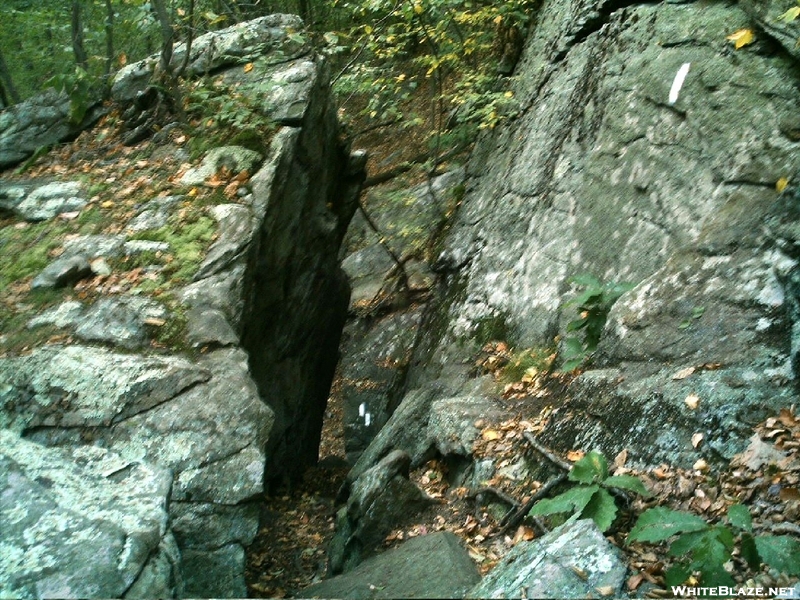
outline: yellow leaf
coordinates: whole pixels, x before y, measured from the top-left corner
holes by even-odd
[[[495,430],[489,429],[482,433],[482,437],[484,440],[491,441],[499,439],[502,437],[500,433]]]
[[[567,452],[567,459],[571,462],[576,462],[585,456],[585,452],[578,450],[572,450]]]
[[[791,22],[797,19],[800,15],[800,6],[796,6],[791,8],[784,13],[778,17],[778,20],[786,22]]]
[[[672,378],[674,380],[681,380],[687,378],[695,372],[695,367],[688,367],[683,369],[682,369],[675,373]]]
[[[515,94],[511,91],[507,91],[504,93],[504,97],[508,98],[512,98],[514,95]]]
[[[775,183],[775,188],[778,193],[782,193],[786,188],[787,187],[789,182],[788,178],[784,177],[782,177]]]
[[[700,399],[696,394],[692,393],[693,394],[688,395],[684,401],[687,406],[692,410],[697,409]]]
[[[424,10],[424,9],[421,3],[420,4],[419,2],[414,4],[414,12],[417,14],[421,14]]]
[[[726,37],[726,39],[734,42],[735,49],[739,49],[747,45],[752,44],[755,40],[752,30],[748,29],[741,29]]]
[[[243,69],[245,73],[248,73],[252,71],[254,67],[253,63],[252,62],[245,64],[245,65]]]
[[[494,18],[493,22],[495,25],[499,25],[502,23],[503,17],[502,15],[499,15]]]
[[[105,201],[101,203],[101,207],[104,208],[111,208],[115,205],[113,201]]]
[[[364,28],[364,30],[367,35],[371,35],[373,31],[373,29],[370,25],[366,25]]]

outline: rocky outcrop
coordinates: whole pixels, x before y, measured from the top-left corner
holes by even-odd
[[[140,586],[133,595],[213,597],[245,596],[244,549],[256,535],[259,514],[256,502],[272,478],[299,475],[305,466],[316,462],[322,417],[336,361],[339,338],[347,311],[348,285],[338,265],[339,246],[354,208],[362,174],[359,159],[351,163],[339,140],[325,62],[309,52],[297,18],[277,15],[204,36],[194,48],[192,67],[232,81],[241,76],[239,62],[253,63],[238,91],[258,99],[263,114],[279,122],[265,156],[235,146],[210,151],[201,167],[183,175],[191,185],[201,186],[221,170],[252,176],[236,195],[197,209],[208,242],[194,269],[170,284],[170,295],[149,297],[146,287],[125,292],[118,286],[106,286],[107,296],[84,301],[81,296],[29,315],[25,322],[34,342],[25,352],[5,352],[0,359],[0,425],[23,438],[20,444],[40,443],[43,453],[56,446],[64,454],[104,450],[131,464],[141,464],[172,477],[161,499],[171,521],[160,534],[174,540],[174,569],[150,571],[182,581],[183,590]],[[50,263],[34,280],[39,294],[90,277],[114,277],[127,257],[145,265],[138,271],[165,281],[163,266],[146,262],[170,252],[180,261],[177,232],[183,212],[192,207],[192,194],[154,198],[133,210],[107,235],[72,235],[47,247]],[[2,207],[24,220],[61,218],[53,224],[80,222],[91,205],[50,206],[47,198],[36,200],[34,185],[5,196]],[[146,62],[117,76],[115,90],[135,90]],[[81,596],[120,596],[128,587],[88,589]],[[61,330],[58,344],[47,344],[47,335],[36,338],[38,328]],[[30,216],[19,208],[26,202],[32,205]],[[15,284],[22,294],[29,282]],[[24,508],[22,495],[12,507]],[[166,227],[170,236],[153,236]]]
[[[182,591],[180,555],[169,525],[168,511],[172,481],[169,471],[127,459],[99,447],[48,448],[20,439],[10,431],[0,428],[0,522],[2,526],[2,567],[0,571],[0,596],[12,598],[83,597],[136,598],[175,597]]]
[[[48,89],[45,93],[4,109],[0,113],[0,169],[15,165],[39,151],[45,150],[58,143],[74,138],[89,125],[96,121],[103,113],[103,109],[95,105],[89,106],[87,112],[77,122],[72,120],[70,99],[66,93]],[[89,103],[97,103],[97,98]]]
[[[635,461],[689,465],[701,454],[713,459],[742,450],[748,427],[767,411],[790,403],[795,394],[797,236],[794,232],[793,184],[780,194],[774,186],[782,177],[792,180],[800,170],[800,155],[793,127],[797,81],[795,59],[770,39],[774,31],[737,6],[670,2],[631,6],[585,0],[542,3],[517,72],[518,115],[479,144],[469,163],[465,197],[436,266],[447,282],[436,309],[428,315],[408,378],[411,389],[438,379],[452,396],[468,385],[472,360],[484,343],[495,338],[517,348],[549,346],[575,313],[563,304],[578,294],[569,278],[589,272],[606,281],[628,281],[638,285],[615,307],[593,366],[604,369],[584,374],[559,402],[566,405],[552,417],[542,437],[557,448],[600,447],[612,454],[625,446]],[[725,36],[745,26],[757,29],[757,42],[736,51]],[[690,69],[675,99],[669,97],[677,72],[684,64]],[[694,449],[688,439],[699,430],[711,442]],[[683,402],[692,393],[701,399],[696,411]],[[689,378],[674,377],[684,367],[697,371]]]

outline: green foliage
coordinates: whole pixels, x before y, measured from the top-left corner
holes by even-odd
[[[564,306],[575,306],[580,316],[568,324],[566,329],[568,333],[580,332],[582,338],[574,335],[567,337],[564,341],[564,348],[563,355],[565,362],[561,368],[565,371],[570,371],[581,366],[596,349],[599,342],[611,308],[621,295],[635,286],[630,283],[602,282],[592,275],[584,274],[573,277],[570,281],[584,288],[582,292],[575,298],[567,302]]]
[[[209,148],[224,144],[234,144],[243,146],[263,154],[276,127],[274,123],[262,113],[256,101],[248,95],[238,92],[235,87],[224,84],[222,81],[206,78],[193,82],[185,97],[185,108],[187,116],[197,125],[199,135],[192,136],[193,140],[202,143],[191,147],[192,159],[196,159]]]
[[[71,43],[70,3],[62,0],[3,0],[3,18],[0,22],[0,37],[11,76],[23,99],[39,93],[46,87],[45,82],[59,76],[71,77],[76,66]],[[157,50],[158,31],[147,0],[127,0],[123,2],[114,1],[113,40],[115,53],[111,58],[114,66],[122,66],[124,58],[129,62],[143,58]],[[87,75],[92,82],[100,82],[104,76],[108,59],[106,31],[107,12],[104,0],[81,1],[84,48],[88,57]]]
[[[143,231],[135,235],[132,239],[162,242],[169,244],[169,253],[161,256],[154,254],[148,254],[145,259],[163,263],[162,273],[165,279],[165,288],[174,283],[189,282],[197,271],[208,248],[214,239],[216,231],[215,221],[198,210],[195,210],[183,215],[174,215],[165,226],[156,229]],[[143,260],[134,258],[137,265]]]
[[[752,519],[748,508],[742,505],[731,505],[728,510],[727,518],[729,525],[711,524],[693,514],[661,507],[652,508],[641,514],[628,536],[628,542],[661,542],[674,538],[669,548],[668,555],[681,558],[665,573],[666,585],[681,585],[693,572],[699,572],[703,586],[733,585],[734,581],[723,565],[731,559],[738,538],[741,555],[752,569],[756,570],[764,563],[791,576],[800,575],[800,543],[789,536],[752,535]]]
[[[502,380],[508,382],[515,382],[532,380],[537,374],[549,369],[551,361],[553,360],[553,348],[525,348],[520,350],[515,350],[511,355],[506,365],[502,367],[500,375]]]
[[[617,515],[616,501],[609,490],[616,489],[634,493],[644,496],[650,496],[649,492],[638,478],[626,475],[609,476],[608,463],[602,454],[592,451],[574,464],[568,476],[569,480],[577,484],[565,492],[553,498],[541,500],[535,504],[528,514],[532,516],[543,516],[567,513],[594,520],[600,530],[604,532],[610,528]]]
[[[351,61],[335,80],[335,89],[345,106],[353,95],[362,95],[366,100],[358,114],[380,122],[403,120],[409,127],[427,120],[434,130],[431,142],[435,149],[457,142],[462,144],[465,130],[469,139],[479,127],[493,127],[516,112],[518,107],[509,89],[509,81],[498,77],[501,63],[506,63],[506,71],[510,71],[518,55],[529,16],[536,4],[535,0],[510,0],[505,2],[454,0],[412,0],[401,2],[390,0],[355,1],[334,0],[333,7],[347,15],[355,25],[346,31],[330,32],[324,35],[328,53],[358,56],[361,60]],[[409,99],[423,91],[430,100],[429,106],[418,113],[419,103],[408,103]],[[445,123],[447,112],[456,117]]]
[[[64,73],[56,75],[48,80],[44,85],[66,94],[70,100],[69,122],[75,125],[79,125],[83,120],[88,110],[96,99],[92,95],[93,82],[89,74],[82,67],[76,67],[72,73]]]
[[[474,331],[474,338],[478,344],[482,345],[491,341],[508,340],[511,333],[505,317],[506,316],[500,315],[480,317],[475,324]]]
[[[69,226],[63,222],[53,221],[29,224],[19,228],[8,226],[0,228],[0,290],[4,290],[13,283],[36,275],[44,269],[51,260],[49,253],[59,247],[63,241],[63,237],[69,230]]]

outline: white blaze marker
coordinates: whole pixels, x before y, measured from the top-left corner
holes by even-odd
[[[359,407],[359,415],[360,417],[364,417],[366,410],[366,405],[365,403],[361,403]]]
[[[365,426],[368,428],[371,422],[371,415],[370,413],[366,413],[365,418]]]
[[[668,104],[673,105],[677,102],[679,94],[690,68],[691,63],[684,63],[679,69],[674,78],[669,95]]]

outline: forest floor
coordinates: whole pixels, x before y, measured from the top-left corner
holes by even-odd
[[[660,506],[692,512],[713,523],[722,522],[729,506],[738,502],[750,507],[755,533],[800,536],[800,420],[791,409],[785,409],[756,427],[749,449],[737,457],[726,471],[714,474],[702,462],[687,470],[662,465],[644,472],[628,469],[626,451],[609,461],[612,473],[638,475],[653,496],[629,498],[606,537],[622,551],[629,564],[628,592],[651,598],[671,597],[664,582],[664,573],[672,563],[665,545],[626,544],[626,536],[637,516],[649,507]],[[249,551],[247,576],[252,597],[295,597],[306,587],[326,577],[326,550],[334,532],[337,493],[348,471],[344,464],[342,403],[334,385],[327,412],[320,453],[321,465],[308,470],[299,486],[265,498],[262,529]],[[507,523],[546,482],[497,475],[478,491],[448,484],[448,463],[434,459],[411,473],[411,480],[438,502],[390,532],[384,540],[384,550],[396,546],[406,539],[438,531],[449,531],[459,536],[483,575],[495,566],[516,543],[543,535],[542,522],[528,519]],[[508,384],[499,403],[504,419],[475,423],[482,430],[474,446],[473,461],[491,457],[500,469],[528,461],[548,462],[529,441],[545,424],[548,412],[541,410],[563,386],[558,378],[546,384],[533,382]],[[787,587],[797,581],[765,570],[758,573],[749,572],[742,557],[736,552],[729,566],[738,584]],[[573,464],[585,454],[580,448],[557,460]]]

